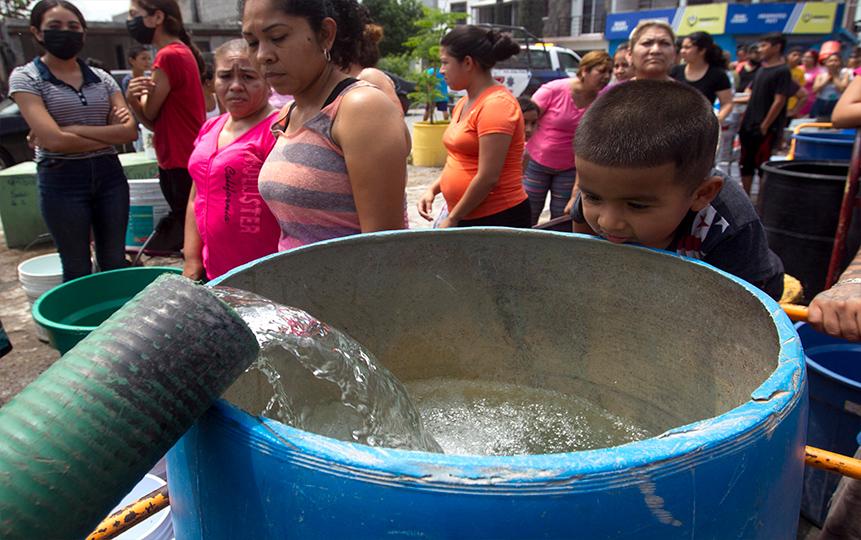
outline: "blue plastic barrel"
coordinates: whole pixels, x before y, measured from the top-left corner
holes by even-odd
[[[448,376],[527,385],[581,396],[650,430],[654,437],[624,445],[571,453],[515,456],[457,456],[369,447],[320,436],[246,413],[236,404],[265,403],[268,397],[248,373],[177,444],[167,458],[174,528],[179,539],[467,539],[610,538],[665,539],[713,538],[782,539],[795,537],[800,504],[807,414],[807,389],[802,350],[794,328],[778,305],[755,288],[709,266],[671,254],[565,233],[488,228],[377,233],[315,244],[255,261],[213,282],[247,289],[305,310],[356,337],[402,381]]]
[[[802,131],[792,136],[796,139],[795,154],[794,159],[803,160],[829,160],[850,161],[856,130],[852,129],[843,130],[821,131]]]
[[[807,359],[810,393],[810,410],[808,428],[808,445],[847,455],[854,455],[859,443],[857,438],[861,427],[861,343],[853,343],[817,332],[809,325],[802,323],[797,325]],[[802,500],[802,514],[820,527],[827,514],[830,499],[840,479],[839,475],[807,467],[804,477],[804,488]]]

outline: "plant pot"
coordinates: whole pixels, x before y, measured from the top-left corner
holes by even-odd
[[[447,151],[442,141],[444,133],[448,126],[449,121],[441,121],[432,123],[426,122],[415,122],[413,130],[412,153],[413,165],[424,167],[440,167],[444,166],[447,156]]]

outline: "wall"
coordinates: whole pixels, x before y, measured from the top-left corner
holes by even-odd
[[[240,19],[237,8],[238,4],[237,0],[197,0],[198,21],[193,21],[192,0],[179,0],[180,6],[184,20],[188,22],[236,22]]]
[[[124,22],[91,22],[88,26],[86,41],[79,58],[93,57],[103,62],[108,70],[127,69],[126,60],[126,53],[136,42],[129,36]],[[202,50],[213,50],[222,43],[231,39],[240,37],[238,22],[224,25],[212,24],[188,24],[194,43]],[[29,32],[29,21],[14,19],[6,19],[4,23],[12,49],[15,53],[17,65],[23,64],[33,59],[40,52]]]

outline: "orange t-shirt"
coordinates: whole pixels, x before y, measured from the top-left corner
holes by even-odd
[[[524,122],[519,104],[510,92],[501,85],[495,85],[481,93],[466,118],[460,118],[467,99],[462,97],[453,110],[452,120],[443,137],[443,141],[448,153],[441,179],[441,190],[449,209],[453,209],[463,196],[468,186],[478,172],[479,156],[479,138],[485,135],[497,133],[510,134],[512,138],[498,182],[483,202],[463,219],[475,219],[495,214],[511,208],[526,200],[527,196],[522,184],[522,164],[524,148]]]

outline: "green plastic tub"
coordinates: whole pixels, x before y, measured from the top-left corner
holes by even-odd
[[[67,352],[134,296],[162,274],[167,273],[181,274],[182,269],[173,267],[135,267],[97,273],[70,281],[50,290],[33,304],[33,317],[36,322],[46,329],[51,345],[63,355]]]

